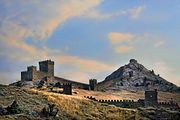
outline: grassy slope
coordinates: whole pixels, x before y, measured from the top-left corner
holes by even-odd
[[[58,113],[59,119],[64,119],[62,120],[71,119],[79,119],[77,120],[86,119],[94,119],[98,120],[109,119],[114,119],[112,120],[118,119],[122,120],[127,119],[134,119],[135,117],[139,120],[140,116],[136,110],[130,109],[118,108],[113,106],[109,106],[106,104],[102,104],[86,99],[83,97],[75,95],[74,96],[58,94],[59,93],[52,93],[45,91],[41,91],[34,89],[20,89],[13,87],[2,87],[1,85],[0,90],[6,95],[4,96],[0,96],[0,106],[7,106],[16,98],[18,103],[23,110],[24,111],[22,114],[16,115],[0,116],[0,120],[4,120],[5,119],[10,120],[16,118],[20,120],[20,119],[25,120],[33,117],[29,115],[30,111],[33,111],[40,112],[44,106],[45,106],[50,102],[55,103],[59,109],[60,110]],[[35,119],[43,119],[41,118],[35,117],[37,118]]]
[[[132,109],[130,109],[118,108],[113,106],[109,106],[106,104],[102,104],[87,99],[83,97],[86,96],[96,96],[99,100],[100,98],[105,99],[130,99],[128,98],[137,99],[140,97],[140,99],[143,95],[143,91],[142,93],[131,93],[126,91],[120,92],[111,93],[88,91],[76,89],[74,91],[78,94],[68,95],[59,94],[57,93],[47,92],[47,90],[25,89],[19,89],[15,87],[12,87],[0,86],[0,91],[4,91],[2,92],[6,95],[4,96],[0,95],[0,106],[7,106],[16,98],[18,103],[20,106],[24,111],[22,114],[13,116],[0,116],[0,120],[5,120],[5,119],[9,120],[13,119],[12,120],[16,117],[20,120],[25,120],[32,117],[32,116],[28,114],[33,111],[40,112],[44,106],[46,106],[49,102],[57,104],[56,105],[60,110],[58,113],[59,118],[64,120],[69,119],[82,119],[84,120],[89,119],[93,119],[100,120],[107,119],[112,120],[110,119],[116,120],[135,119],[139,120],[140,119],[147,119],[146,117],[142,117],[141,113],[143,112]],[[172,98],[172,93],[161,93],[160,98],[166,99],[170,94]],[[41,118],[37,118],[36,116],[36,119],[43,119]],[[179,100],[177,95],[177,100]]]

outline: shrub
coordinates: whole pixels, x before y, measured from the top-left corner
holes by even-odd
[[[22,112],[22,111],[19,107],[19,106],[16,101],[15,99],[12,104],[6,108],[6,109],[9,115],[10,114],[18,114]]]

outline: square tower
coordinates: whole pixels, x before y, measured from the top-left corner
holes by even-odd
[[[53,77],[54,75],[54,61],[48,60],[44,61],[40,61],[39,64],[39,70],[42,72],[46,72],[48,76],[49,77]]]
[[[72,95],[72,84],[70,83],[67,83],[63,84],[63,94]]]
[[[90,90],[95,90],[95,86],[97,85],[97,80],[95,79],[90,79],[89,82]]]
[[[158,96],[157,90],[151,91],[153,90],[148,90],[150,91],[145,91],[145,104],[146,108],[148,106],[157,106],[158,102],[157,94]]]
[[[21,72],[21,80],[26,81],[30,81],[34,80],[34,73],[35,75],[37,71],[36,66],[28,66],[27,69],[27,71],[25,71]]]

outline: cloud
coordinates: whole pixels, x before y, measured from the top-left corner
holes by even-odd
[[[68,1],[60,0],[53,1],[47,0],[45,3],[43,0],[35,1],[26,1],[20,0],[19,2],[15,1],[14,2],[4,1],[1,2],[1,6],[3,6],[3,10],[4,14],[0,16],[1,20],[0,21],[1,24],[8,23],[6,24],[13,23],[17,25],[15,26],[19,26],[23,27],[28,30],[28,34],[30,32],[31,34],[22,35],[24,36],[42,40],[42,39],[46,39],[50,36],[51,36],[53,32],[57,27],[61,25],[70,18],[80,16],[86,12],[90,9],[100,4],[102,0],[90,0],[92,1],[86,0],[75,0],[77,1],[71,0],[66,0]]]
[[[121,16],[125,14],[124,12],[120,12],[110,13],[102,13],[96,9],[94,9],[90,11],[83,16],[83,17],[87,18],[96,19],[103,20],[104,19],[108,19],[116,17]]]
[[[134,48],[131,46],[127,46],[123,45],[123,46],[116,47],[115,50],[116,53],[123,54],[128,52],[132,50]]]
[[[87,73],[100,73],[107,70],[111,69],[111,66],[96,60],[86,59],[80,57],[63,54],[63,50],[60,49],[55,49],[49,48],[44,44],[47,39],[51,36],[58,26],[59,27],[68,20],[74,17],[80,16],[97,6],[101,3],[101,0],[66,0],[68,1],[61,0],[51,1],[51,0],[44,2],[43,0],[35,1],[25,1],[21,0],[19,1],[0,1],[0,6],[3,6],[3,12],[0,16],[0,56],[13,62],[15,61],[28,64],[29,63],[34,63],[40,60],[48,59],[52,59],[59,64],[67,65],[71,65],[69,70],[73,69],[75,73],[81,73],[82,76],[87,77]],[[9,78],[7,73],[1,73],[0,75],[4,78]],[[64,50],[66,51],[70,48],[66,47]],[[31,40],[32,44],[27,40]],[[13,77],[16,78],[17,76]]]
[[[48,56],[46,52],[48,48],[43,45],[39,45],[44,42],[42,41],[38,44],[29,44],[26,40],[31,39],[35,41],[48,39],[52,34],[56,28],[60,26],[65,22],[70,19],[74,17],[80,16],[85,13],[89,10],[97,6],[101,3],[101,0],[91,0],[93,1],[85,0],[75,0],[77,1],[71,0],[66,0],[68,1],[60,0],[53,0],[55,1],[47,0],[45,3],[43,0],[35,1],[27,1],[22,0],[18,1],[0,1],[0,5],[3,10],[3,12],[0,16],[0,26],[1,24],[0,31],[0,55],[8,58],[14,60],[30,61],[32,59],[38,58],[38,56],[42,56],[40,57],[45,58]]]
[[[157,70],[158,73],[163,74],[170,72],[171,72],[174,70],[172,69],[169,67],[168,67],[166,63],[161,61],[162,62],[158,62],[154,63],[154,67],[156,71]]]
[[[163,46],[164,45],[164,41],[157,41],[154,45],[155,48],[158,48]]]
[[[141,6],[137,7],[133,9],[129,10],[131,14],[131,16],[129,16],[133,19],[135,19],[139,18],[140,14],[144,11],[146,7],[144,6]]]
[[[109,34],[108,32],[107,38],[108,36],[108,41],[109,41],[112,48],[114,49],[115,53],[121,54],[126,53],[128,53],[134,49],[139,48],[137,47],[141,48],[142,45],[149,45],[146,47],[152,47],[149,49],[153,49],[152,46],[154,46],[156,48],[162,47],[165,44],[164,41],[160,40],[162,41],[158,41],[156,40],[160,38],[158,37],[157,36],[146,33],[140,34],[129,33],[115,32],[110,32]]]
[[[129,52],[134,48],[133,45],[133,41],[136,40],[137,36],[133,34],[129,33],[112,32],[111,32],[108,34],[108,39],[112,45],[113,49],[114,49],[115,53],[120,54],[128,53]]]
[[[114,67],[112,66],[95,60],[86,59],[82,59],[82,58],[76,56],[60,55],[58,56],[52,56],[50,57],[58,63],[61,64],[66,64],[71,65],[77,68],[79,71],[84,72],[96,73],[101,72],[108,71],[112,69]]]
[[[111,13],[105,13],[101,12],[96,8],[94,8],[90,10],[86,13],[83,15],[83,17],[88,18],[101,20],[105,19],[109,19],[120,16],[127,16],[132,19],[136,19],[139,18],[140,14],[143,12],[146,7],[144,6],[139,6],[137,7],[125,10],[123,10]]]
[[[136,37],[132,34],[128,33],[126,33],[112,32],[108,34],[109,41],[113,44],[120,44],[124,42],[130,42]]]

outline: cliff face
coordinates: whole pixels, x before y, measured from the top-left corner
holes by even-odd
[[[122,89],[129,90],[140,90],[153,89],[157,89],[161,91],[178,91],[179,89],[179,87],[178,87],[172,83],[169,82],[158,75],[155,74],[153,70],[149,70],[144,67],[143,65],[138,63],[137,60],[133,59],[131,59],[129,63],[129,64],[126,65],[121,67],[105,78],[105,80],[98,84],[96,88],[98,89],[96,90],[104,90],[102,91],[111,90],[124,90]]]

